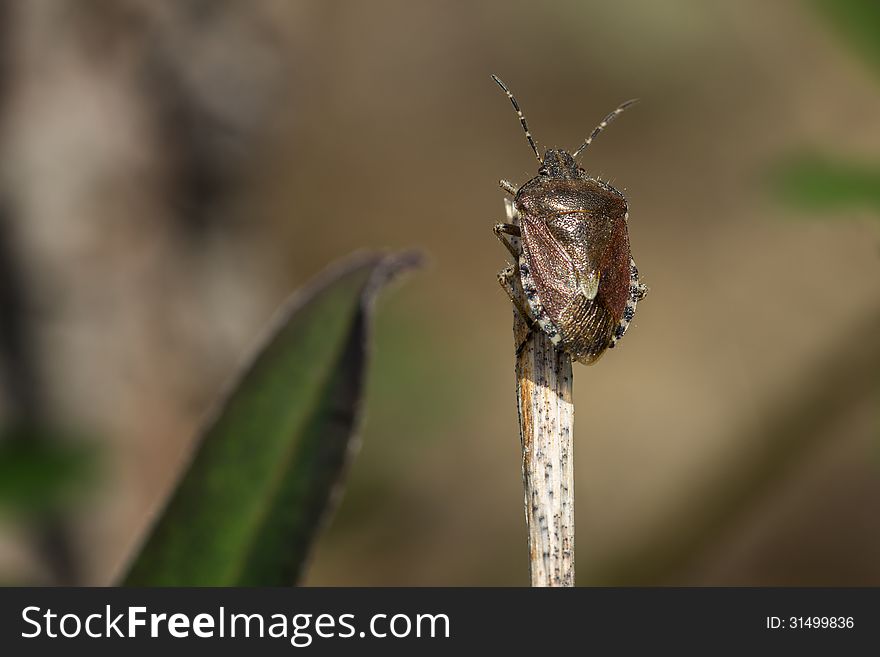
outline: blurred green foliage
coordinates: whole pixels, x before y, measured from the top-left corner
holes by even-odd
[[[880,219],[880,164],[861,164],[839,160],[815,153],[803,153],[786,158],[771,175],[772,184],[785,202],[802,209],[820,211],[860,208],[874,210]]]
[[[816,153],[801,153],[789,157],[778,166],[771,177],[774,187],[785,201],[801,209],[821,211],[857,208],[865,208],[880,212],[880,163],[854,163]],[[841,37],[844,42],[876,73],[880,75],[880,4],[875,0],[812,0],[816,10]]]
[[[43,428],[25,427],[11,427],[0,431],[0,513],[23,517],[32,518],[64,509],[79,499],[88,491],[96,476],[98,453],[93,445],[79,441],[68,440],[58,432]]]
[[[875,0],[811,0],[820,14],[824,16],[832,27],[836,29],[850,47],[865,60],[875,73],[880,74],[880,4]]]
[[[191,465],[124,582],[128,585],[287,585],[295,583],[342,474],[358,422],[365,372],[366,340],[373,294],[397,271],[415,264],[411,256],[372,256],[358,258],[327,273],[291,300],[282,320],[230,394],[202,439]]]

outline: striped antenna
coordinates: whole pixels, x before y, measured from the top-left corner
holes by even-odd
[[[638,102],[639,99],[632,99],[623,103],[617,108],[606,116],[593,131],[590,135],[576,151],[571,155],[574,159],[589,146],[597,135],[601,132],[620,114],[629,107]]]
[[[494,73],[491,77],[505,93],[511,102],[518,115],[519,119],[524,130],[529,143],[536,156],[539,163],[544,163],[527,125],[526,119],[521,111],[515,98],[506,86]]]

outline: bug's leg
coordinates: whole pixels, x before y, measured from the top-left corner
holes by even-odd
[[[499,223],[494,226],[494,230],[497,235],[503,234],[508,235],[515,237],[521,237],[521,231],[520,227],[514,224],[506,223]]]
[[[522,292],[517,278],[515,266],[510,266],[497,273],[499,283],[509,297],[517,311],[524,320],[530,331],[535,330],[536,326],[535,322],[529,310],[523,302]]]
[[[517,187],[510,182],[503,179],[499,181],[499,186],[512,196],[516,196],[518,191]]]
[[[521,238],[521,233],[520,228],[514,224],[504,223],[499,223],[494,226],[493,230],[496,236],[512,255],[515,261],[518,261],[520,254],[519,248],[510,241],[509,237]]]

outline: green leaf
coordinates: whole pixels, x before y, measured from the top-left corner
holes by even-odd
[[[94,478],[97,455],[94,445],[66,440],[60,433],[43,428],[17,426],[3,429],[0,433],[0,512],[31,517],[47,514],[62,509],[83,496]]]
[[[373,298],[382,285],[399,272],[417,265],[418,257],[412,253],[396,255],[362,255],[326,271],[288,302],[275,329],[221,406],[202,436],[189,468],[125,578],[124,585],[292,585],[298,580],[316,533],[325,518],[351,450],[353,433],[357,428],[366,367],[366,341]]]
[[[855,52],[859,54],[876,73],[880,73],[880,4],[875,0],[812,0],[816,8],[846,40]]]
[[[816,154],[800,154],[789,158],[771,171],[770,182],[777,192],[786,202],[803,209],[821,211],[860,208],[880,211],[880,164],[864,164],[840,161]]]

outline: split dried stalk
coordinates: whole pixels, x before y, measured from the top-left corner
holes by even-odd
[[[542,331],[529,331],[520,314],[514,311],[514,334],[516,349],[516,385],[522,454],[525,511],[527,526],[531,585],[536,587],[551,586],[572,587],[575,582],[574,551],[573,407],[572,392],[572,364],[570,356],[556,348]]]

